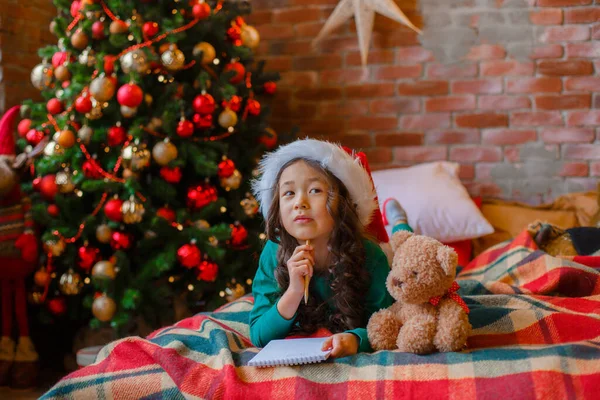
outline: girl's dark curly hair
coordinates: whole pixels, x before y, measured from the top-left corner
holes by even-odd
[[[273,192],[273,200],[267,216],[266,233],[268,239],[280,245],[277,254],[277,265],[274,274],[282,293],[289,287],[289,274],[286,263],[298,245],[298,241],[284,229],[280,215],[279,204],[279,181],[283,170],[297,161],[303,161],[323,175],[328,183],[327,209],[334,221],[334,228],[328,242],[329,258],[330,264],[324,274],[328,274],[333,295],[332,299],[320,299],[312,292],[307,305],[302,301],[299,307],[296,320],[299,326],[293,329],[294,333],[312,334],[320,327],[325,327],[334,333],[365,326],[366,322],[364,299],[370,284],[370,277],[364,266],[366,258],[363,240],[365,236],[357,211],[344,184],[330,172],[314,161],[298,158],[290,161],[283,166],[278,174]]]

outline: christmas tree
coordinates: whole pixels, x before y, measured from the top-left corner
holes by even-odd
[[[247,292],[256,268],[263,227],[256,200],[250,193],[250,182],[256,173],[256,165],[263,152],[276,146],[277,136],[267,123],[268,107],[260,102],[275,92],[278,75],[265,72],[263,63],[253,61],[253,51],[259,44],[259,33],[243,19],[251,10],[246,2],[155,0],[53,0],[59,13],[50,26],[59,43],[38,50],[43,61],[32,70],[31,83],[41,91],[46,103],[26,102],[21,109],[23,118],[18,126],[20,149],[31,159],[22,187],[32,200],[32,212],[40,232],[43,248],[39,269],[34,276],[30,297],[43,320],[67,319],[89,321],[93,327],[109,323],[116,329],[124,328],[136,316],[142,315],[153,328],[166,322],[173,308],[173,299],[184,295],[193,311],[210,309]]]

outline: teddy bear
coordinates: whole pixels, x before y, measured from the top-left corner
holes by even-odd
[[[38,373],[38,355],[29,335],[26,306],[27,298],[25,280],[35,269],[38,256],[38,245],[34,230],[29,201],[21,192],[19,182],[19,175],[14,168],[15,155],[14,122],[20,108],[16,105],[6,113],[0,121],[0,293],[2,321],[2,327],[0,339],[0,386],[9,385],[14,388],[23,389],[35,387]],[[16,318],[18,337],[17,341],[13,340],[13,314]]]
[[[469,307],[456,292],[459,288],[455,280],[458,256],[453,249],[432,238],[405,231],[394,232],[390,242],[394,253],[391,269],[386,281],[387,289],[395,300],[394,304],[373,314],[367,325],[368,338],[374,350],[389,350],[398,349],[403,352],[426,354],[437,351],[442,352],[458,351],[464,348],[472,328],[468,318]]]

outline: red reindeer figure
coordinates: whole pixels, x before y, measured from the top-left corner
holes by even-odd
[[[2,308],[2,335],[0,339],[0,386],[9,385],[14,388],[29,388],[36,384],[38,372],[38,355],[30,338],[27,317],[25,279],[34,270],[38,256],[37,240],[33,232],[33,223],[30,212],[30,203],[21,193],[18,175],[13,168],[15,153],[14,123],[19,113],[19,106],[10,109],[0,121],[0,288]],[[16,343],[13,339],[13,315],[17,317],[18,337]]]

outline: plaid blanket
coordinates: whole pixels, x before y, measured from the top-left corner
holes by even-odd
[[[513,240],[499,245],[482,254],[459,272],[460,292],[471,309],[470,318],[474,330],[466,351],[458,353],[443,353],[421,356],[393,351],[383,351],[328,361],[320,364],[260,369],[245,365],[258,351],[249,341],[248,315],[253,302],[249,295],[210,313],[203,313],[157,331],[145,339],[132,337],[113,342],[103,348],[95,364],[72,373],[57,384],[41,398],[84,398],[255,399],[272,398],[298,399],[423,398],[574,399],[597,398],[600,391],[600,286],[598,257],[568,259],[552,257],[538,250],[528,234],[524,232]]]

